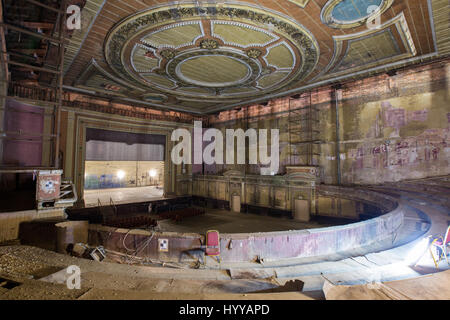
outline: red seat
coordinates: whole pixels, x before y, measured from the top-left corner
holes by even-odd
[[[206,237],[206,248],[205,252],[207,256],[219,256],[220,254],[220,239],[219,232],[214,230],[212,230],[207,232]]]

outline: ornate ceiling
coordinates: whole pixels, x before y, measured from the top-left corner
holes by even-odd
[[[87,0],[83,14],[83,28],[74,35],[69,46],[69,58],[66,64],[65,83],[67,87],[114,96],[121,100],[138,101],[151,106],[202,114],[213,112],[282,95],[295,93],[312,86],[376,71],[419,56],[436,55],[440,45],[445,48],[437,37],[448,19],[433,20],[436,10],[448,9],[448,2],[428,0],[293,0],[238,2],[201,1],[173,3],[158,3],[148,0],[131,0],[126,2],[117,0]],[[377,22],[378,28],[370,27]]]

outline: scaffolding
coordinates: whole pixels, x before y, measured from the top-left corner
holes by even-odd
[[[297,166],[301,165],[310,166],[315,166],[317,162],[314,157],[320,155],[317,148],[322,142],[319,137],[320,131],[319,129],[318,131],[319,119],[317,107],[312,105],[312,92],[310,92],[290,98],[289,101],[288,126],[289,148],[289,162],[291,166]]]
[[[41,102],[46,99],[50,103],[52,122],[51,133],[45,133],[38,135],[42,144],[47,138],[51,145],[48,166],[34,167],[15,167],[0,165],[0,172],[31,172],[29,170],[60,169],[61,164],[59,154],[60,140],[61,110],[64,98],[63,85],[63,75],[66,35],[66,13],[67,5],[66,0],[61,0],[59,9],[34,0],[10,1],[9,6],[5,6],[6,0],[1,0],[0,23],[1,61],[7,73],[2,81],[7,83],[6,95],[1,98],[9,97],[11,92],[17,90],[18,85],[9,74],[9,71],[15,72],[39,73],[37,82],[50,75],[50,84],[45,84],[45,91],[38,83],[29,90],[28,102]],[[4,141],[8,140],[19,141],[35,141],[36,134],[23,131],[9,132],[1,130],[0,138]],[[39,10],[51,12],[50,16],[56,15],[56,20],[54,24],[42,22],[33,22],[25,21],[30,14]],[[18,45],[22,39],[32,42],[38,41],[40,47],[31,49],[22,48]],[[17,46],[12,49],[7,46],[6,35],[12,32],[20,40],[9,42]],[[17,110],[7,110],[6,105],[0,112],[24,112]],[[45,34],[40,27],[51,28],[50,34]],[[48,109],[49,107],[36,106],[30,105],[39,109]],[[56,62],[56,66],[50,66],[49,61]],[[39,50],[43,57],[36,55]],[[37,92],[46,96],[36,96]],[[25,84],[31,80],[23,80]]]

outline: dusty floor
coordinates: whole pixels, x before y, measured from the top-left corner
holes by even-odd
[[[303,223],[292,219],[266,216],[255,214],[237,213],[229,211],[223,210],[208,209],[206,214],[201,216],[189,217],[178,223],[171,220],[163,220],[159,221],[159,225],[162,231],[190,233],[191,232],[204,234],[209,230],[216,230],[222,233],[244,233],[263,232],[282,231],[297,230],[317,228],[331,226],[314,222]]]
[[[85,207],[91,207],[98,206],[98,200],[104,205],[109,205],[111,198],[115,204],[131,203],[138,202],[143,202],[158,199],[163,197],[163,189],[152,186],[146,187],[140,187],[126,188],[112,189],[90,190],[85,190],[84,195]]]
[[[14,245],[0,247],[0,284],[7,281],[7,285],[0,285],[0,300],[43,299],[173,299],[195,300],[200,299],[256,299],[287,299],[301,300],[324,299],[322,292],[310,292],[306,293],[297,291],[285,292],[276,292],[279,287],[284,285],[285,281],[280,282],[275,279],[263,279],[233,280],[223,271],[213,271],[203,270],[200,278],[196,275],[195,270],[170,268],[155,268],[94,261],[76,258],[33,247]],[[81,289],[71,290],[67,288],[67,273],[64,269],[71,265],[77,265],[81,271]]]
[[[128,299],[145,300],[280,300],[312,300],[337,299],[449,299],[449,290],[447,284],[450,280],[449,273],[439,273],[438,286],[424,278],[420,278],[387,283],[389,287],[396,286],[387,293],[394,291],[395,295],[386,295],[386,286],[380,283],[365,287],[357,286],[334,286],[334,293],[320,290],[304,292],[291,285],[285,285],[290,281],[303,281],[305,277],[283,279],[275,277],[241,279],[232,277],[224,270],[197,270],[181,268],[161,268],[100,262],[76,258],[33,247],[17,245],[0,246],[0,300],[124,300]],[[81,272],[81,289],[68,289],[67,282],[69,275],[66,268],[73,265],[78,266]],[[339,294],[343,289],[345,294]]]

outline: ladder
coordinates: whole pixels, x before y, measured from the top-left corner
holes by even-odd
[[[308,166],[314,166],[319,162],[315,157],[320,155],[320,149],[318,148],[322,142],[319,137],[320,130],[318,130],[319,122],[319,117],[317,107],[312,105],[312,93],[310,92],[304,94],[289,98],[288,130],[289,140],[289,162],[291,166],[301,165]]]

